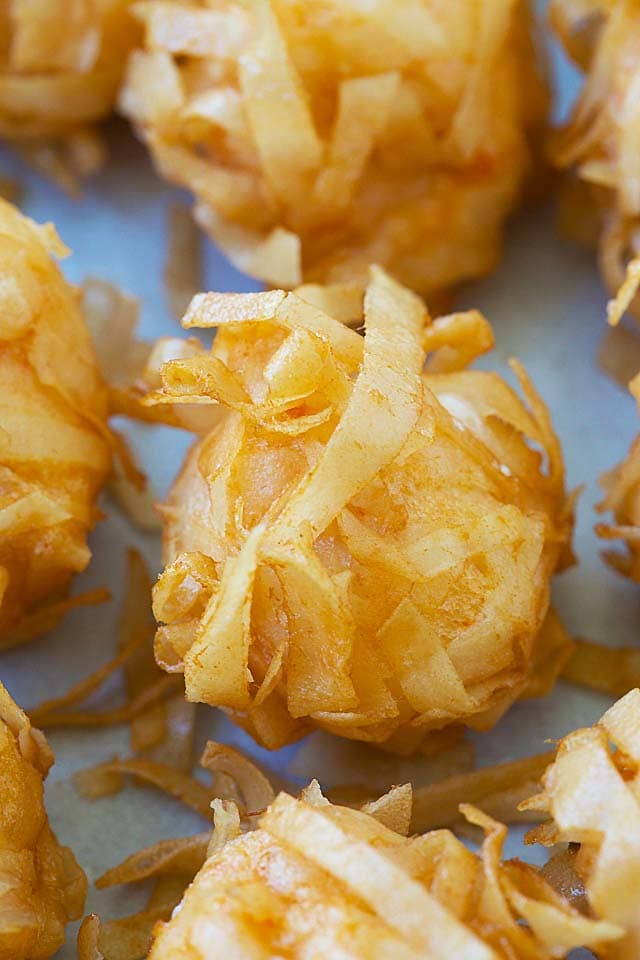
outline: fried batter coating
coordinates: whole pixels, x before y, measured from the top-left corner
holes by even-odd
[[[86,877],[69,848],[60,846],[49,825],[44,804],[43,781],[54,759],[43,735],[31,727],[28,718],[15,704],[4,687],[0,683],[0,960],[44,960],[54,954],[64,941],[66,923],[81,916],[87,889]]]
[[[637,148],[640,125],[640,9],[635,2],[612,3],[607,0],[552,0],[550,7],[551,22],[569,55],[585,74],[584,87],[566,125],[558,131],[552,143],[552,157],[558,168],[572,170],[585,188],[569,224],[573,231],[581,232],[585,206],[592,202],[600,214],[599,258],[602,274],[611,293],[615,293],[623,282],[626,264],[630,257],[640,253],[640,193],[638,186],[640,175],[640,153]],[[633,313],[640,316],[636,302]]]
[[[506,829],[470,806],[462,808],[469,820],[486,830],[481,855],[476,856],[446,829],[408,838],[400,833],[400,792],[409,805],[404,832],[409,827],[411,788],[397,788],[362,812],[329,804],[314,784],[298,800],[281,793],[268,808],[255,831],[235,837],[225,822],[223,839],[218,839],[220,806],[216,812],[216,827],[210,854],[169,923],[160,925],[149,958],[155,960],[220,960],[237,957],[265,960],[285,956],[295,960],[383,960],[416,960],[427,957],[437,960],[497,960],[517,957],[538,960],[563,957],[573,946],[601,943],[619,932],[582,916],[548,886],[535,868],[516,861],[504,863],[500,860]]]
[[[568,560],[573,506],[565,494],[562,454],[547,411],[522,369],[514,364],[526,402],[496,374],[462,369],[493,343],[489,323],[476,311],[430,320],[420,299],[374,267],[364,299],[364,338],[335,318],[353,316],[357,301],[343,289],[315,288],[244,295],[206,294],[195,298],[183,325],[218,328],[211,354],[191,340],[190,353],[159,367],[159,388],[146,403],[204,405],[219,422],[192,449],[163,509],[165,570],[155,590],[156,658],[167,670],[184,672],[187,698],[224,708],[261,743],[276,749],[316,726],[349,738],[385,743],[392,750],[413,752],[431,732],[453,725],[487,730],[518,697],[548,690],[571,647],[549,606],[549,580]]]
[[[4,201],[0,201],[0,448],[0,647],[16,644],[54,625],[64,611],[64,603],[73,573],[85,569],[91,555],[85,539],[98,517],[96,497],[109,471],[111,461],[107,427],[107,392],[99,373],[90,337],[80,310],[76,291],[66,282],[51,256],[67,253],[51,226],[38,226]]]
[[[125,66],[127,52],[136,42],[138,34],[137,26],[129,11],[132,0],[5,0],[0,6],[0,139],[28,147],[53,143],[63,147],[66,163],[79,174],[91,172],[101,159],[99,146],[90,136],[92,126],[112,113]],[[54,171],[56,165],[50,153],[48,163]],[[42,163],[47,164],[47,156],[43,154]]]
[[[380,263],[411,288],[428,295],[491,270],[500,256],[502,224],[519,200],[523,181],[531,166],[530,136],[546,117],[547,91],[539,74],[528,3],[419,0],[267,0],[251,4],[226,0],[213,5],[205,0],[153,0],[136,4],[135,13],[144,24],[144,43],[131,57],[120,103],[148,146],[160,174],[195,194],[197,220],[238,267],[274,286],[293,287],[303,282],[365,281],[370,262]]]
[[[572,732],[560,742],[556,758],[543,777],[543,792],[526,804],[527,809],[539,810],[551,816],[550,821],[531,831],[529,840],[550,845],[563,842],[576,845],[569,851],[577,895],[586,898],[585,907],[592,915],[618,927],[622,935],[598,954],[610,960],[630,960],[640,953],[640,916],[638,910],[638,892],[640,879],[640,690],[631,691],[606,712],[597,725]]]

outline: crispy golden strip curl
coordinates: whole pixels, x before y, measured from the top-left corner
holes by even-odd
[[[143,42],[130,58],[119,104],[147,145],[160,175],[195,194],[195,219],[240,269],[273,285],[292,288],[301,283],[366,283],[368,264],[379,261],[403,282],[429,297],[461,280],[491,271],[500,256],[502,223],[518,202],[548,108],[547,88],[538,69],[530,4],[500,0],[470,6],[466,0],[438,4],[428,0],[377,0],[364,8],[351,0],[265,0],[251,4],[225,0],[214,7],[206,0],[146,0],[133,8],[144,29]]]
[[[64,942],[66,924],[82,915],[87,887],[86,878],[69,848],[60,846],[49,825],[44,804],[43,782],[54,759],[42,732],[31,726],[29,718],[13,701],[5,688],[0,683],[0,956],[12,960],[43,960],[53,955]]]
[[[201,236],[188,208],[181,204],[175,204],[170,207],[168,223],[168,245],[164,269],[164,283],[171,312],[178,321],[182,319],[192,299],[202,288],[202,267]]]
[[[141,758],[115,759],[78,773],[75,778],[76,786],[87,799],[98,799],[110,790],[111,774],[131,774],[138,780],[148,785],[154,786],[188,806],[208,819],[212,800],[220,796],[229,779],[234,786],[233,802],[241,811],[244,818],[254,817],[265,809],[274,797],[274,791],[269,781],[255,764],[234,748],[209,740],[199,764],[213,775],[209,787],[174,766]]]
[[[142,960],[146,957],[151,943],[153,930],[159,921],[169,919],[177,901],[175,894],[161,898],[157,904],[130,916],[115,920],[103,922],[94,914],[85,918],[78,934],[78,960]]]
[[[529,796],[539,783],[544,771],[553,757],[553,753],[545,753],[507,762],[456,776],[413,790],[413,814],[411,828],[413,832],[421,832],[435,828],[453,826],[460,820],[460,803],[465,802],[479,806],[487,814],[513,821],[521,818],[517,813],[517,805],[520,800]]]
[[[41,703],[30,712],[31,720],[44,728],[59,727],[92,727],[130,723],[131,750],[140,758],[151,760],[162,758],[165,764],[183,770],[191,770],[195,716],[195,707],[184,703],[181,693],[176,693],[176,684],[157,667],[153,655],[153,623],[148,599],[151,591],[151,582],[144,560],[136,550],[130,549],[126,558],[125,591],[118,627],[118,651],[116,655],[61,696]],[[121,668],[125,670],[126,700],[122,706],[99,710],[77,709],[90,695],[100,690],[108,678]],[[104,793],[120,788],[122,782],[117,770],[104,770],[99,778],[100,788]]]
[[[572,644],[549,606],[549,577],[570,562],[573,498],[565,496],[563,456],[546,409],[521,366],[512,362],[525,401],[495,374],[465,370],[463,366],[490,346],[493,334],[480,313],[456,314],[431,322],[421,300],[374,267],[363,299],[364,339],[322,308],[336,303],[337,290],[313,291],[313,304],[296,293],[204,294],[194,298],[183,322],[186,327],[218,328],[212,349],[169,361],[159,368],[159,385],[143,401],[150,406],[214,405],[219,422],[191,451],[163,510],[166,568],[154,591],[156,661],[172,673],[184,671],[187,699],[223,707],[261,742],[274,749],[299,737],[312,726],[409,754],[452,725],[488,729],[517,697],[547,692],[566,660]],[[423,374],[425,344],[436,372]],[[349,292],[346,314],[353,314],[354,300]]]
[[[147,878],[178,873],[195,876],[205,860],[212,832],[208,831],[184,838],[161,841],[149,849],[140,851],[127,858],[123,863],[105,872],[96,882],[96,886],[100,889],[116,885],[142,881]]]
[[[138,338],[139,305],[136,299],[112,284],[92,277],[83,283],[82,292],[83,311],[92,336],[103,376],[108,385],[110,413],[140,420],[182,428],[198,433],[208,432],[216,421],[216,412],[196,407],[174,409],[162,404],[151,408],[141,403],[146,391],[160,383],[159,371],[166,362],[178,358],[196,356],[204,349],[196,339],[185,340],[169,337],[161,337],[154,343]],[[115,492],[125,507],[132,506],[131,514],[133,521],[142,526],[149,522],[149,504],[143,492],[129,482],[126,491],[118,490],[128,480],[128,470],[123,478],[118,471],[115,475]]]
[[[630,382],[640,370],[640,333],[637,329],[633,330],[622,325],[618,325],[612,328],[608,328],[601,341],[598,353],[598,364],[601,370],[626,390]]]
[[[239,791],[242,811],[245,816],[254,815],[264,810],[273,801],[275,794],[270,782],[257,766],[236,749],[227,745],[209,741],[200,762],[202,767],[214,774],[222,774],[232,778]]]
[[[608,710],[597,725],[573,732],[561,741],[554,761],[543,776],[543,791],[521,806],[547,814],[551,819],[529,833],[528,841],[552,845],[558,843],[579,843],[571,868],[580,878],[579,897],[586,895],[591,914],[623,934],[601,954],[613,960],[635,957],[640,947],[640,926],[637,907],[638,874],[640,870],[640,792],[638,787],[640,763],[640,692],[636,687]]]
[[[640,684],[640,650],[636,647],[610,647],[582,639],[577,639],[575,649],[568,662],[563,669],[562,678],[569,682],[605,693],[615,697],[622,696]]]
[[[108,761],[93,768],[81,771],[74,776],[74,783],[82,795],[88,799],[99,799],[103,794],[101,788],[103,781],[101,774],[107,773],[130,774],[145,783],[156,787],[205,817],[208,816],[211,800],[211,791],[203,784],[173,767],[153,761],[131,758]]]
[[[55,601],[45,604],[29,615],[22,617],[18,627],[13,629],[10,637],[4,645],[8,648],[22,645],[54,628],[67,613],[88,606],[96,606],[108,602],[111,598],[111,592],[106,588],[96,588],[59,601]],[[5,578],[0,573],[0,580]]]
[[[96,727],[109,726],[128,723],[147,711],[151,706],[167,699],[175,690],[175,686],[169,677],[159,677],[140,694],[130,701],[122,706],[102,711],[90,710],[63,710],[59,712],[49,711],[45,714],[38,714],[41,725],[47,729],[73,727]]]
[[[64,279],[54,260],[68,253],[51,224],[40,226],[0,199],[0,271],[3,277],[0,305],[0,485],[0,647],[15,646],[54,626],[69,608],[105,599],[104,591],[69,600],[68,594],[73,574],[84,569],[91,558],[86,536],[100,516],[95,500],[111,469],[111,452],[117,444],[107,425],[107,394],[78,302],[76,292]],[[75,362],[68,363],[71,348]]]
[[[129,646],[122,648],[116,657],[108,661],[87,677],[81,680],[61,696],[43,702],[30,710],[30,718],[34,724],[46,727],[49,716],[83,701],[100,688],[106,680],[124,664],[131,655],[140,645],[143,639],[136,636]]]
[[[200,814],[210,822],[213,815],[213,830],[187,837],[164,841],[136,853],[98,878],[96,885],[99,889],[155,878],[156,886],[145,909],[131,916],[103,923],[95,916],[85,918],[78,939],[79,957],[88,960],[143,960],[150,946],[152,931],[158,920],[169,918],[187,886],[210,855],[240,834],[241,821],[245,828],[255,823],[255,813],[262,811],[274,797],[274,791],[258,767],[237,751],[225,745],[208,742],[201,764],[213,774],[211,787],[207,788],[197,780],[165,765],[144,760],[114,761],[80,773],[75,778],[76,785],[87,798],[96,799],[112,791],[112,778],[132,773],[138,783],[155,786]],[[235,795],[242,800],[240,807],[233,801],[218,797],[218,789],[227,785],[218,782],[222,774],[234,787]],[[398,816],[398,802],[384,805],[382,816]]]

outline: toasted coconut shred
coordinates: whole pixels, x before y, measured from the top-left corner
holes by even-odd
[[[640,864],[640,773],[640,691],[635,688],[608,710],[597,725],[571,733],[560,742],[556,758],[543,777],[543,791],[527,803],[527,807],[547,814],[551,819],[529,833],[528,841],[548,844],[571,843],[570,871],[576,877],[577,896],[585,896],[592,915],[620,931],[619,937],[601,954],[612,960],[630,960],[640,952],[640,922],[637,905]]]
[[[258,3],[155,0],[135,4],[134,12],[144,27],[144,43],[132,54],[120,100],[122,111],[132,119],[163,177],[194,192],[196,220],[240,269],[273,285],[291,288],[305,280],[365,283],[368,264],[377,261],[418,292],[429,294],[490,270],[499,258],[502,224],[516,203],[532,160],[529,141],[546,116],[547,93],[538,71],[529,5],[505,0],[471,4],[464,0],[380,0],[364,5],[354,0],[268,0]]]
[[[587,187],[582,194],[581,208],[592,203],[600,214],[599,260],[604,280],[613,294],[623,283],[627,261],[640,252],[639,216],[640,208],[638,149],[640,122],[640,11],[636,3],[605,0],[552,0],[550,11],[551,23],[569,55],[585,74],[584,86],[567,124],[555,133],[551,146],[551,157],[558,167],[571,171]],[[635,317],[640,316],[637,300],[632,307]]]
[[[53,756],[42,734],[32,727],[26,715],[17,706],[0,683],[0,957],[4,960],[43,960],[53,955],[64,942],[66,923],[81,917],[87,886],[86,878],[69,848],[60,846],[49,825],[44,805],[43,781],[53,761]]]
[[[129,549],[126,557],[124,598],[119,620],[116,655],[61,695],[41,703],[30,710],[30,719],[42,728],[103,727],[127,723],[130,727],[130,744],[134,756],[132,762],[163,760],[165,765],[171,765],[178,771],[190,770],[192,764],[195,706],[184,701],[179,678],[167,676],[155,663],[152,641],[154,629],[150,603],[151,589],[150,575],[142,557],[136,550]],[[91,709],[84,705],[88,697],[102,690],[106,681],[117,671],[123,669],[126,695],[124,702],[101,709]],[[88,792],[95,796],[118,791],[122,786],[122,774],[133,771],[117,769],[107,764],[100,774],[89,778]]]
[[[83,570],[91,557],[86,536],[98,518],[96,498],[110,470],[112,438],[107,428],[107,391],[98,370],[96,357],[79,306],[76,291],[65,282],[52,257],[68,253],[50,225],[38,226],[5,202],[0,200],[0,384],[0,648],[20,643],[53,626],[70,606],[104,599],[104,590],[73,600],[66,599],[73,573]],[[69,350],[73,350],[73,363],[69,363]]]
[[[547,690],[572,649],[566,634],[549,609],[549,579],[568,560],[573,502],[565,496],[562,456],[545,407],[520,367],[514,363],[526,403],[495,374],[460,370],[476,354],[492,345],[490,325],[480,315],[459,314],[430,321],[420,300],[374,267],[364,299],[364,338],[300,297],[280,291],[243,295],[206,294],[195,298],[183,324],[218,329],[213,348],[165,363],[159,370],[160,387],[147,396],[145,404],[203,406],[216,412],[217,425],[194,446],[164,507],[166,568],[154,591],[154,610],[160,625],[155,642],[157,661],[170,672],[184,672],[187,699],[223,707],[262,744],[275,749],[314,727],[410,753],[431,734],[452,725],[486,729],[520,696]]]
[[[92,128],[112,112],[124,69],[127,51],[137,42],[138,30],[129,12],[130,0],[6,0],[0,7],[0,139],[20,146],[28,158],[64,186],[73,190],[77,178],[93,172],[102,164],[104,151]]]

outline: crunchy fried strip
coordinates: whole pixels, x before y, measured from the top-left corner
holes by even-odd
[[[168,246],[164,268],[164,284],[171,312],[177,320],[181,320],[192,298],[202,287],[202,262],[201,235],[193,219],[190,209],[182,204],[172,204],[169,210],[168,235]]]
[[[454,824],[460,819],[459,806],[463,802],[484,808],[484,804],[493,811],[501,808],[504,796],[516,791],[529,795],[536,787],[544,771],[553,758],[553,751],[492,766],[450,778],[440,782],[414,790],[414,802],[411,832],[421,832],[425,830]]]
[[[266,809],[275,797],[275,793],[269,780],[253,762],[233,747],[219,743],[209,741],[200,762],[201,766],[213,773],[222,773],[232,778],[241,792],[247,816],[253,815]]]
[[[640,650],[636,647],[623,647],[613,648],[583,639],[577,639],[574,652],[562,672],[562,678],[574,684],[607,693],[613,696],[621,696],[640,684]]]
[[[207,831],[189,837],[165,840],[132,854],[121,863],[102,874],[94,883],[98,889],[108,888],[115,885],[139,882],[154,876],[172,875],[176,873],[195,875],[204,862],[211,837],[211,832]]]
[[[38,722],[40,726],[49,729],[55,727],[61,728],[68,727],[92,727],[116,725],[129,722],[138,716],[154,704],[165,698],[170,690],[176,689],[176,678],[165,675],[159,678],[151,687],[147,687],[138,697],[124,706],[109,710],[97,711],[52,712],[44,716],[38,715]]]
[[[18,627],[13,630],[10,636],[3,638],[3,650],[19,646],[29,641],[57,624],[62,616],[74,610],[89,606],[95,606],[107,602],[112,598],[109,590],[105,588],[97,588],[63,600],[51,603],[46,606],[23,618]]]
[[[132,759],[116,759],[77,773],[74,778],[74,783],[83,796],[89,799],[96,799],[101,795],[93,791],[93,775],[113,772],[133,775],[138,779],[158,788],[186,805],[204,817],[210,819],[210,808],[212,797],[211,790],[192,777],[188,776],[172,767],[160,763],[136,758]]]

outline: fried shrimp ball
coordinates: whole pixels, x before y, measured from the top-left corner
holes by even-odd
[[[585,898],[588,912],[619,929],[619,937],[601,954],[609,960],[630,960],[640,954],[640,921],[637,892],[640,882],[640,691],[635,688],[608,710],[597,725],[571,733],[561,741],[555,761],[547,770],[543,780],[543,792],[527,803],[527,809],[540,811],[552,818],[531,832],[529,839],[550,846],[559,843],[573,844],[568,856],[571,884],[578,896]]]
[[[519,199],[523,180],[531,165],[530,138],[546,116],[546,88],[539,75],[528,2],[456,0],[372,0],[264,0],[250,4],[228,0],[153,0],[136,4],[135,13],[144,25],[144,42],[130,59],[120,104],[148,146],[160,174],[194,193],[196,220],[239,268],[275,286],[290,288],[303,282],[365,281],[369,263],[380,263],[411,288],[428,295],[491,270],[500,256],[502,224]]]
[[[398,788],[360,812],[328,803],[314,783],[297,799],[282,793],[272,802],[255,830],[241,836],[229,810],[216,800],[216,824],[209,856],[171,920],[158,928],[149,960],[226,960],[231,957],[343,960],[416,960],[427,957],[437,960],[497,960],[518,957],[540,960],[564,957],[573,946],[598,944],[617,934],[610,927],[582,916],[548,886],[535,868],[516,861],[504,863],[499,859],[507,829],[472,807],[462,807],[469,821],[485,829],[485,841],[478,857],[446,829],[407,838],[411,809],[411,788]]]
[[[31,727],[27,717],[17,706],[0,683],[0,960],[43,960],[53,955],[64,942],[65,924],[81,917],[87,889],[86,878],[69,848],[60,846],[49,825],[44,805],[43,782],[54,759],[43,735]]]
[[[107,425],[107,391],[100,377],[90,337],[80,310],[76,291],[67,284],[51,256],[67,253],[51,226],[38,226],[4,201],[0,201],[0,448],[0,648],[18,643],[54,625],[65,609],[65,600],[72,574],[85,568],[91,555],[85,539],[98,517],[96,497],[110,469],[111,458]]]
[[[159,366],[159,388],[147,396],[146,403],[208,405],[216,424],[192,449],[163,509],[165,570],[155,590],[156,657],[168,671],[184,671],[187,699],[224,708],[262,743],[275,749],[314,727],[407,752],[417,749],[432,731],[463,725],[487,730],[517,697],[549,688],[569,649],[565,634],[549,610],[549,578],[570,559],[571,501],[565,496],[562,454],[547,411],[519,365],[514,364],[525,402],[496,374],[463,369],[476,356],[493,346],[489,323],[475,311],[430,320],[421,300],[375,266],[357,317],[354,297],[335,287],[239,295],[205,294],[195,297],[183,325],[218,329],[211,353],[190,340],[191,353]],[[339,321],[348,317],[364,325],[364,338]]]
[[[99,160],[99,150],[88,134],[92,125],[108,116],[114,107],[128,51],[136,42],[138,31],[129,11],[131,0],[4,0],[0,7],[0,139],[23,145],[30,145],[54,142],[66,146],[67,159],[78,172],[89,172]]]
[[[580,195],[580,208],[574,211],[574,219],[580,221],[584,216],[584,207],[590,201],[598,211],[600,223],[599,256],[602,274],[610,292],[615,293],[623,282],[627,260],[640,252],[640,193],[638,186],[640,175],[640,155],[637,146],[640,129],[639,87],[640,81],[640,9],[635,2],[614,3],[609,0],[553,0],[550,9],[551,21],[568,54],[585,73],[583,90],[566,125],[558,131],[552,144],[552,158],[558,167],[573,171],[584,186],[587,197]],[[634,313],[640,316],[636,302]]]

